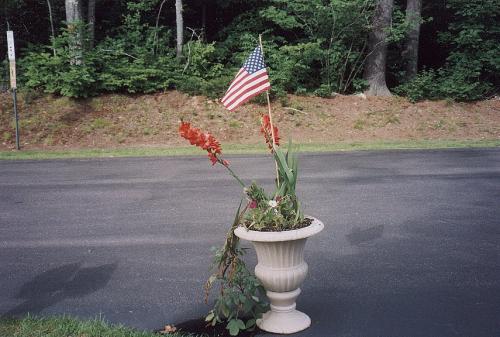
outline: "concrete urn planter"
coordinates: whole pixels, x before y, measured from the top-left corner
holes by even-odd
[[[263,232],[248,230],[243,227],[236,228],[234,232],[239,238],[253,242],[256,251],[258,262],[255,268],[255,274],[262,284],[271,303],[270,309],[256,324],[263,330],[274,333],[289,334],[304,330],[310,326],[311,320],[306,314],[296,310],[296,299],[301,292],[300,287],[306,277],[308,270],[308,266],[304,259],[304,249],[307,238],[320,232],[324,227],[323,223],[317,219],[310,217],[313,221],[310,225],[302,229],[278,232]]]

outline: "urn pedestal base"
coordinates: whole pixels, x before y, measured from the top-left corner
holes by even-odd
[[[265,313],[261,319],[257,320],[257,326],[262,330],[274,333],[285,334],[290,334],[304,330],[311,325],[311,319],[306,314],[296,310],[296,299],[301,292],[300,288],[293,291],[277,293],[278,292],[267,291],[266,293],[271,303],[270,305],[271,310]]]
[[[270,302],[271,310],[265,313],[256,323],[259,328],[268,332],[283,334],[289,334],[301,331],[308,328],[311,324],[311,319],[305,314],[296,310],[296,299],[301,292],[300,287],[306,277],[308,270],[308,266],[304,259],[304,249],[307,238],[319,233],[324,227],[323,223],[316,218],[308,217],[313,221],[309,226],[298,229],[278,232],[262,232],[249,230],[240,226],[234,230],[234,234],[238,237],[252,242],[256,251],[258,262],[255,268],[255,274],[265,289]]]

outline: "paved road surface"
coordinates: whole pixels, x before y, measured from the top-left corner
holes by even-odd
[[[311,269],[297,306],[312,317],[314,326],[296,336],[482,336],[489,337],[500,336],[500,149],[468,149],[464,150],[367,152],[302,155],[299,193],[307,213],[322,219],[327,228],[308,242],[306,257]],[[240,188],[220,167],[211,168],[206,158],[137,158],[0,162],[0,315],[21,315],[29,312],[42,315],[67,314],[90,318],[100,314],[108,320],[139,328],[150,329],[199,317],[209,309],[203,304],[202,285],[208,274],[211,247],[221,243],[239,201]],[[237,156],[230,158],[233,168],[248,182],[254,179],[271,187],[274,166],[268,156]],[[256,263],[252,252],[249,263]]]

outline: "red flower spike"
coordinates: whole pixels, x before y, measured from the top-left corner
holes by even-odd
[[[267,144],[270,150],[274,149],[273,148],[272,134],[271,129],[270,117],[268,115],[264,115],[261,122],[262,124],[261,128],[261,132],[264,136]],[[279,140],[280,140],[277,127],[273,125],[274,137],[274,142],[278,147],[279,145]]]
[[[180,135],[184,138],[186,138],[188,133],[190,129],[190,123],[188,123],[181,121],[181,123],[179,127],[179,131]]]
[[[216,155],[214,153],[210,152],[209,151],[208,156],[209,158],[212,163],[212,165],[215,165],[216,164],[218,160]]]
[[[181,121],[179,128],[179,132],[180,136],[188,140],[191,144],[199,147],[208,152],[208,157],[214,166],[218,161],[225,166],[229,166],[229,163],[226,161],[219,161],[218,155],[222,154],[222,150],[219,142],[209,133],[203,133],[200,129],[191,127],[190,123],[185,122]]]

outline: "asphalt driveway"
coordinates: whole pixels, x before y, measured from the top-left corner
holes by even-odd
[[[300,159],[299,195],[306,212],[323,220],[326,229],[308,242],[306,256],[311,271],[298,302],[299,309],[309,314],[313,321],[312,327],[296,336],[479,336],[492,337],[500,335],[500,149],[464,149],[457,150],[359,152],[302,155]],[[241,197],[240,186],[220,167],[212,167],[205,157],[171,157],[167,158],[120,158],[80,160],[0,161],[0,315],[13,316],[29,313],[42,315],[67,314],[90,319],[100,315],[113,322],[144,329],[156,329],[167,323],[176,323],[199,317],[209,309],[203,302],[203,286],[211,259],[210,247],[221,244]],[[267,156],[229,156],[233,168],[248,183],[255,180],[270,188],[274,171],[273,161]],[[248,257],[249,264],[255,264],[253,251]]]

